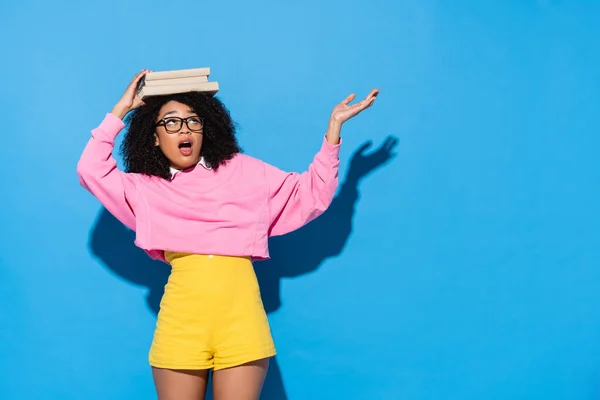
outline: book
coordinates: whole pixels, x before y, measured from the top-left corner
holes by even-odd
[[[175,84],[179,85],[180,84],[192,84],[199,83],[208,82],[208,76],[196,76],[194,77],[175,78],[161,79],[156,79],[152,80],[144,81],[144,85],[148,87],[155,86],[171,85]]]
[[[206,67],[204,68],[200,68],[184,69],[176,70],[158,71],[148,72],[145,77],[145,81],[150,81],[166,79],[181,78],[187,78],[205,76],[207,77],[210,76],[210,68]]]
[[[218,82],[214,81],[208,82],[189,83],[179,84],[167,84],[152,86],[143,85],[138,92],[138,97],[142,100],[147,97],[165,95],[195,91],[206,93],[213,95],[217,93],[219,89]]]

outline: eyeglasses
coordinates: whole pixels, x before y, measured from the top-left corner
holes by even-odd
[[[192,116],[186,118],[172,117],[164,118],[159,121],[155,126],[164,126],[166,131],[169,133],[176,133],[181,130],[184,122],[185,122],[188,129],[193,132],[201,132],[203,128],[204,122],[203,118],[196,116]]]

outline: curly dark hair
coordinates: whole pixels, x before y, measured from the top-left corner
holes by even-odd
[[[189,92],[177,94],[151,97],[143,100],[145,104],[131,112],[126,118],[129,125],[121,146],[121,150],[126,171],[170,179],[171,175],[169,162],[158,146],[155,146],[155,125],[161,107],[169,101],[176,101],[189,106],[204,120],[202,148],[200,154],[211,168],[215,170],[242,151],[238,144],[235,134],[235,125],[231,118],[228,110],[218,98],[210,94],[199,92]]]

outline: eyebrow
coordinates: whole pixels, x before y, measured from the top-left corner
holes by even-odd
[[[171,114],[175,114],[177,112],[175,111],[170,111],[166,113],[163,115],[163,119],[164,118]],[[192,109],[188,109],[187,112],[189,114],[196,114]]]

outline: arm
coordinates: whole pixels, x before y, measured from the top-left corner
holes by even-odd
[[[81,185],[97,198],[104,206],[110,212],[120,221],[130,229],[135,230],[135,217],[132,206],[134,204],[136,191],[132,175],[118,170],[115,160],[112,156],[115,138],[124,127],[123,118],[127,113],[143,104],[137,96],[137,88],[140,81],[148,71],[144,70],[135,75],[120,99],[98,127],[92,130],[92,136],[88,142],[77,165],[77,172]]]
[[[77,164],[77,173],[81,185],[99,200],[104,207],[120,221],[130,229],[135,230],[135,216],[131,207],[134,200],[135,188],[132,176],[119,170],[112,153],[116,136],[124,127],[123,120],[110,112],[98,127],[92,130],[92,134]]]
[[[338,186],[339,152],[341,143],[340,136],[342,124],[346,121],[372,105],[380,90],[374,88],[365,99],[353,105],[349,105],[356,95],[352,94],[335,106],[330,117],[328,129],[320,150],[315,156],[307,171],[301,174],[295,173],[287,173],[265,164],[265,174],[269,191],[268,199],[270,216],[269,236],[282,235],[297,229],[310,222],[319,216],[328,208],[332,201]]]
[[[320,150],[315,156],[307,171],[301,174],[293,172],[289,173],[280,170],[265,163],[265,176],[267,181],[269,193],[268,199],[270,216],[270,223],[269,236],[282,235],[298,229],[321,215],[330,205],[338,187],[339,149],[341,143],[333,145],[329,143],[328,139],[324,139]]]

